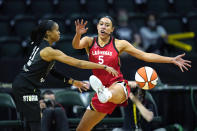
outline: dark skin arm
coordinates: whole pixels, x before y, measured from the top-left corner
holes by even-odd
[[[94,63],[92,62],[81,60],[68,56],[59,50],[54,49],[50,47],[46,47],[40,51],[40,55],[43,60],[47,61],[51,61],[56,60],[63,63],[67,64],[71,66],[75,66],[75,67],[83,69],[103,69],[107,71],[109,73],[115,76],[119,75],[118,74],[118,72],[114,69],[111,67],[99,64]],[[73,81],[73,80],[71,77],[68,81],[68,83],[73,85],[79,88],[81,93],[81,88],[85,90],[89,89],[89,85],[86,83],[76,80]]]

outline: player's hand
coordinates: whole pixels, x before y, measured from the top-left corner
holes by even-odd
[[[87,91],[89,88],[89,84],[88,83],[76,80],[74,80],[73,85],[74,86],[78,88],[80,92],[81,94],[82,92],[82,90]]]
[[[84,23],[83,18],[80,23],[79,19],[75,21],[76,31],[76,33],[82,35],[87,32],[88,28],[84,27],[86,26],[88,22],[86,20]]]
[[[106,71],[114,76],[118,76],[118,73],[114,68],[107,66],[105,68]]]
[[[130,88],[136,88],[138,85],[136,81],[128,81],[128,86],[129,84]]]
[[[185,53],[184,53],[173,58],[173,64],[177,65],[181,69],[182,72],[184,72],[184,69],[188,71],[188,67],[191,67],[191,61],[188,60],[184,60],[182,57],[185,56]],[[183,68],[185,68],[183,69]]]

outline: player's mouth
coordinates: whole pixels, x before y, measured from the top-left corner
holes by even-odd
[[[102,30],[100,31],[101,35],[106,35],[107,33],[106,34],[105,30]]]

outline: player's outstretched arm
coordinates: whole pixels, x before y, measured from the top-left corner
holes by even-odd
[[[83,18],[81,21],[77,20],[76,22],[75,20],[76,32],[76,33],[73,39],[72,44],[73,48],[78,49],[80,49],[88,47],[88,42],[89,44],[90,38],[88,37],[83,37],[81,40],[81,35],[85,34],[87,32],[88,28],[84,27],[86,26],[88,22],[86,20],[84,23]]]
[[[143,117],[146,121],[151,122],[152,121],[154,116],[153,112],[149,110],[140,102],[138,98],[133,95],[133,93],[131,93],[130,92],[129,97],[132,101],[134,103],[135,103],[138,109]]]
[[[172,63],[176,65],[180,68],[183,73],[185,68],[185,70],[188,70],[188,66],[190,69],[191,65],[191,61],[183,59],[182,57],[185,56],[185,53],[177,56],[175,57],[167,57],[152,53],[147,53],[138,49],[134,47],[128,42],[124,40],[120,40],[122,44],[121,43],[122,47],[122,51],[124,51],[137,58],[147,62],[162,63]]]
[[[182,54],[177,56],[173,58],[172,63],[176,65],[180,68],[183,73],[184,71],[184,69],[188,71],[188,67],[192,68],[191,67],[191,61],[187,60],[185,60],[181,57],[185,56],[185,53]]]
[[[117,76],[118,74],[118,72],[114,69],[113,68],[108,66],[95,63],[87,61],[81,60],[68,56],[59,50],[56,50],[50,47],[47,47],[45,48],[40,51],[40,55],[43,60],[48,61],[56,60],[58,61],[69,65],[72,66],[83,69],[105,69],[106,71],[114,76]]]

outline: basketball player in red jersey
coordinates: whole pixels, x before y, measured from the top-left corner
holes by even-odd
[[[109,74],[104,70],[103,71],[99,70],[93,69],[93,73],[94,75],[90,77],[90,83],[92,87],[96,92],[95,96],[93,98],[77,128],[77,131],[89,131],[107,115],[112,113],[115,108],[118,104],[123,104],[127,102],[128,94],[130,93],[130,89],[127,81],[123,79],[123,75],[120,71],[119,56],[121,53],[126,52],[131,55],[139,59],[147,62],[164,63],[172,63],[178,66],[182,70],[180,71],[188,70],[188,67],[192,67],[190,66],[191,61],[185,60],[181,58],[186,54],[182,54],[175,57],[166,57],[151,53],[147,53],[135,48],[132,44],[125,40],[116,39],[111,35],[114,30],[113,19],[109,16],[103,16],[99,21],[97,25],[98,37],[94,37],[96,38],[86,36],[81,39],[81,35],[87,32],[88,28],[86,28],[87,21],[85,22],[77,20],[75,23],[76,27],[76,33],[73,39],[72,45],[76,49],[80,49],[85,48],[89,56],[89,60],[96,63],[103,64],[107,65],[112,67],[118,71],[119,75],[115,77]]]

